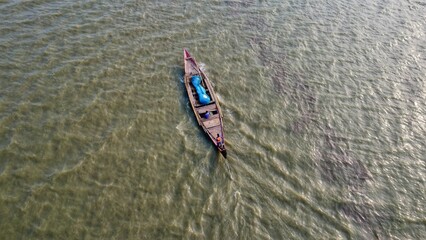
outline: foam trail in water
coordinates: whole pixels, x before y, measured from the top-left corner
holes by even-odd
[[[184,76],[185,75],[181,74],[179,75],[178,76],[178,77],[181,83],[184,83]]]
[[[199,63],[199,69],[200,67],[201,71],[206,72],[207,69],[205,64],[203,63]]]

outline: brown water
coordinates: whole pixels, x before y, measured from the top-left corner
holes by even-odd
[[[0,1],[0,239],[426,239],[426,234],[426,84],[426,24],[424,16],[426,5],[423,1],[315,1],[123,1],[117,2],[83,1]],[[188,103],[182,82],[183,48],[187,48],[203,66],[213,83],[223,108],[228,160],[223,159],[197,125]]]

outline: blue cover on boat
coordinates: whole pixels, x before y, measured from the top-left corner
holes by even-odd
[[[199,102],[203,105],[207,104],[211,101],[210,97],[206,94],[206,90],[201,86],[201,78],[199,75],[195,75],[191,77],[191,82],[195,88],[199,99]]]

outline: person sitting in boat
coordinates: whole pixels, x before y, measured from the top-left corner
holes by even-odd
[[[202,117],[206,119],[208,119],[210,115],[210,112],[209,111],[205,111],[205,112],[201,114]]]
[[[218,133],[217,135],[217,139],[216,137],[217,145],[220,149],[222,146],[222,139]]]

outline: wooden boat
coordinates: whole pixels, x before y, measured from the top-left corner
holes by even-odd
[[[184,51],[184,65],[185,69],[184,82],[190,103],[198,123],[202,128],[219,151],[226,159],[227,155],[225,144],[223,129],[223,120],[222,122],[223,115],[217,98],[210,82],[207,76],[200,68],[193,57],[189,53],[185,48]],[[217,141],[219,136],[221,141]]]

